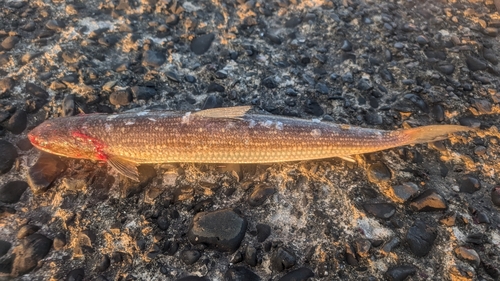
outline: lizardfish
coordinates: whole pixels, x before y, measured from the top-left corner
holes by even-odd
[[[51,119],[44,122],[30,132],[28,136],[32,144],[39,149],[51,153],[68,157],[106,161],[112,167],[125,176],[138,181],[137,165],[143,163],[189,162],[194,163],[267,163],[319,159],[337,157],[345,158],[354,155],[378,151],[405,145],[430,142],[445,139],[452,133],[472,130],[471,128],[455,125],[434,125],[402,130],[388,131],[271,115],[248,114],[249,106],[210,109],[194,112],[154,111],[145,111],[137,113],[103,114],[93,114]]]

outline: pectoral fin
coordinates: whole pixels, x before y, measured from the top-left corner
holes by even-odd
[[[356,163],[356,160],[351,156],[338,156],[338,158],[339,158],[352,163]]]
[[[240,118],[244,116],[252,107],[250,106],[238,106],[234,107],[216,108],[207,109],[196,112],[191,115],[195,116],[203,117],[216,118]]]
[[[107,163],[117,171],[124,176],[133,180],[139,182],[139,173],[137,168],[137,164],[133,162],[118,156],[112,156],[107,158]]]

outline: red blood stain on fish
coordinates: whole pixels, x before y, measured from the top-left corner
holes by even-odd
[[[91,143],[94,147],[95,154],[95,158],[99,160],[106,161],[107,157],[103,150],[105,146],[102,142],[97,139],[84,134],[78,131],[75,131],[71,133],[73,137],[82,142],[86,142]]]

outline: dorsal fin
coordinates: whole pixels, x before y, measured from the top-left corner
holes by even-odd
[[[244,116],[252,107],[253,106],[234,106],[236,107],[215,108],[207,109],[196,112],[191,115],[201,117],[216,118],[240,118]]]

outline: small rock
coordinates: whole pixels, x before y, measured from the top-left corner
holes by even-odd
[[[219,108],[222,107],[223,101],[219,96],[213,95],[209,95],[206,99],[204,103],[203,102],[202,110],[207,109],[215,108]]]
[[[388,219],[392,217],[395,213],[396,212],[396,208],[393,204],[387,203],[367,203],[363,204],[363,209],[364,207],[365,211],[374,216],[381,219]]]
[[[186,82],[191,83],[196,83],[196,78],[194,76],[190,75],[185,75],[184,78]]]
[[[270,236],[271,232],[271,228],[269,225],[263,224],[258,224],[256,225],[257,235],[257,241],[259,242],[263,242]]]
[[[52,240],[48,239],[48,238],[41,234],[34,234],[25,238],[21,241],[20,245],[13,250],[13,254],[15,254],[12,270],[12,275],[17,277],[18,276],[23,275],[29,272],[38,266],[39,262],[48,254],[52,245]]]
[[[107,270],[109,267],[111,263],[111,261],[108,255],[102,255],[98,263],[97,264],[96,269],[98,272],[102,272]]]
[[[207,93],[216,92],[221,92],[221,93],[225,91],[225,88],[221,85],[217,83],[213,82],[212,83],[211,82],[207,88]]]
[[[0,202],[6,203],[8,204],[17,203],[26,189],[27,189],[28,185],[25,181],[11,181],[0,187]]]
[[[48,99],[49,98],[49,94],[42,88],[32,83],[26,83],[25,85],[25,89],[26,93],[30,94],[30,95],[44,99]]]
[[[120,90],[112,93],[109,98],[110,103],[116,106],[118,105],[122,106],[127,105],[132,101],[132,96],[130,91],[128,90]]]
[[[0,206],[0,219],[8,217],[16,213],[16,210],[12,208],[5,206]]]
[[[425,113],[429,113],[430,112],[429,108],[427,104],[421,97],[417,95],[412,93],[409,93],[404,95],[404,98],[410,101],[415,105],[421,110]]]
[[[487,64],[481,60],[475,57],[468,55],[466,55],[466,63],[469,70],[473,71],[484,70],[487,68]]]
[[[468,126],[474,128],[479,128],[481,125],[481,121],[478,119],[474,117],[462,117],[460,118],[459,119],[459,123],[463,126]]]
[[[157,93],[156,89],[150,87],[146,87],[134,86],[135,87],[131,87],[131,90],[133,95],[136,100],[146,100],[146,101],[155,97]]]
[[[288,250],[284,248],[281,247],[277,249],[277,250],[271,257],[271,263],[272,267],[280,272],[292,267],[296,264],[296,259],[295,255]]]
[[[40,156],[36,163],[28,169],[28,183],[33,193],[36,194],[46,191],[50,185],[60,174],[66,170],[66,164],[60,160],[60,158],[56,156],[44,153],[40,155]]]
[[[175,14],[172,14],[168,15],[165,21],[165,23],[171,26],[174,26],[178,24],[179,20],[179,16]]]
[[[360,238],[360,239],[355,240],[354,246],[356,251],[357,255],[362,258],[368,258],[369,256],[369,251],[371,247],[371,242],[367,239]]]
[[[166,215],[162,215],[157,219],[157,223],[158,227],[162,230],[167,230],[170,224],[167,216]]]
[[[454,74],[453,73],[455,69],[455,66],[451,64],[440,64],[436,66],[436,70],[437,70],[443,74],[448,75]]]
[[[462,192],[464,192],[472,194],[473,193],[477,191],[481,188],[481,184],[477,178],[470,176],[465,176],[467,177],[463,178],[459,185],[461,193]]]
[[[275,188],[266,184],[257,184],[253,189],[253,190],[248,199],[248,202],[250,206],[254,207],[262,205],[266,200],[268,198],[273,195],[276,191]]]
[[[17,36],[8,36],[2,41],[1,46],[3,49],[7,51],[13,49],[15,46],[20,40]]]
[[[376,113],[367,113],[365,116],[365,120],[367,124],[372,125],[379,125],[383,124],[383,117]]]
[[[62,233],[58,233],[60,234],[57,234],[53,241],[53,246],[55,250],[59,250],[63,249],[63,248],[66,244],[66,236]]]
[[[410,182],[405,183],[401,184],[403,185],[391,186],[392,192],[397,199],[401,202],[405,202],[412,197],[417,193],[419,189],[417,185],[416,184],[411,182]]]
[[[178,74],[176,72],[172,71],[167,71],[165,74],[167,78],[171,81],[176,82],[180,82],[181,79],[180,79]]]
[[[75,95],[73,94],[69,94],[65,96],[62,102],[62,115],[66,117],[67,116],[71,116],[75,115],[76,111],[75,110]]]
[[[499,28],[491,27],[485,27],[487,28],[483,29],[483,34],[484,34],[491,37],[497,37],[499,32],[498,29]]]
[[[192,224],[188,233],[188,239],[193,244],[198,244],[203,243],[220,251],[233,252],[238,248],[245,234],[247,226],[247,220],[232,210],[230,209],[225,209],[211,212],[201,212],[195,215]]]
[[[425,36],[421,35],[420,35],[416,37],[416,42],[421,45],[424,45],[429,43],[429,41]]]
[[[9,142],[5,140],[0,140],[0,155],[2,155],[2,157],[0,157],[0,175],[7,173],[12,167],[18,155],[17,151],[14,145],[13,145]]]
[[[457,257],[468,262],[469,263],[477,267],[480,263],[481,261],[479,256],[475,250],[474,249],[470,249],[463,247],[457,247],[459,248],[455,248],[454,252]]]
[[[384,245],[380,251],[380,253],[384,256],[388,256],[392,251],[394,249],[400,245],[401,240],[397,237],[393,237],[391,240],[384,244]]]
[[[377,162],[369,166],[368,173],[368,177],[370,181],[375,182],[388,181],[392,178],[392,174],[388,167],[382,162]]]
[[[31,225],[27,224],[29,225],[23,225],[19,230],[16,236],[17,239],[21,239],[31,235],[37,232],[37,231],[41,228],[35,225]]]
[[[148,50],[143,53],[142,65],[146,67],[150,67],[157,68],[161,67],[165,62],[166,61],[166,57],[164,53],[158,51]]]
[[[201,55],[208,51],[214,39],[215,39],[215,35],[212,33],[208,34],[206,34],[195,37],[191,42],[190,48],[192,52],[196,54],[197,55]]]
[[[494,205],[498,207],[500,207],[500,186],[496,186],[498,187],[493,188],[491,192],[491,200]]]
[[[257,266],[258,262],[257,254],[257,250],[255,247],[248,245],[245,250],[244,261],[249,265],[253,267]]]
[[[414,266],[408,265],[400,265],[391,267],[386,271],[385,276],[391,281],[402,281],[406,279],[408,277],[416,274],[416,269]]]
[[[266,88],[271,89],[277,88],[279,84],[278,83],[273,76],[271,76],[264,78],[262,81],[262,83]]]
[[[357,261],[356,255],[352,246],[348,243],[346,244],[345,257],[346,263],[352,266],[358,266],[359,264],[358,259]]]
[[[78,269],[74,269],[69,272],[66,277],[66,281],[80,281],[84,280],[85,275],[84,270],[84,268],[76,268]]]
[[[445,199],[433,189],[428,189],[421,194],[417,197],[411,202],[410,207],[413,211],[422,212],[447,210],[447,203]]]
[[[341,45],[341,50],[347,52],[351,52],[353,48],[352,43],[348,40],[344,40],[342,46]]]
[[[199,251],[195,250],[185,250],[180,253],[180,257],[183,262],[188,265],[191,265],[198,261],[201,256],[201,254]]]
[[[173,256],[177,251],[179,247],[179,244],[175,241],[167,241],[163,246],[162,250],[164,254],[171,256]]]
[[[12,246],[10,242],[2,240],[0,240],[0,258],[7,254],[11,247]]]
[[[27,125],[27,114],[24,110],[18,109],[10,118],[5,127],[8,130],[12,133],[17,135],[20,134],[26,129]]]
[[[226,281],[261,281],[260,277],[249,269],[245,267],[239,266],[235,267],[231,267],[225,274],[224,277]]]
[[[410,249],[415,255],[419,257],[423,257],[427,255],[430,251],[432,247],[437,236],[437,232],[436,228],[426,224],[422,221],[416,221],[412,227],[408,231],[406,237],[406,241]]]
[[[1,79],[0,80],[0,96],[5,93],[9,91],[13,88],[15,84],[13,79],[9,77],[5,77]]]
[[[59,20],[50,20],[45,24],[46,28],[50,30],[59,31],[65,28],[66,27],[65,23]]]
[[[310,278],[314,277],[315,276],[312,270],[308,268],[303,267],[298,269],[291,271],[283,276],[277,281],[306,281]]]

